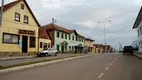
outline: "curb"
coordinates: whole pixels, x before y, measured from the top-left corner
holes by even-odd
[[[15,58],[9,58],[5,59],[3,58],[4,59],[0,58],[0,61],[13,60],[23,59],[36,58],[36,56],[31,56],[27,57],[23,57]]]
[[[91,56],[93,55],[84,55],[86,56],[81,56],[73,57],[62,59],[50,61],[44,62],[33,64],[27,65],[16,67],[6,69],[0,70],[0,73],[6,73],[16,71],[27,69],[35,67],[47,65],[60,62],[67,61],[75,59],[87,57]]]
[[[142,57],[137,56],[139,55],[134,54],[134,56],[140,59],[142,59]]]

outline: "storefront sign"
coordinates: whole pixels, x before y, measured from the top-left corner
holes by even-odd
[[[19,34],[26,34],[31,35],[35,35],[35,31],[25,30],[19,30]]]

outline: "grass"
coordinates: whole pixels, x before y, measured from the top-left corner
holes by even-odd
[[[65,57],[63,58],[59,58],[47,60],[48,59],[43,60],[30,62],[24,63],[16,64],[5,66],[0,66],[0,70],[11,68],[16,67],[27,65],[38,63],[50,61],[61,59],[69,58],[72,57],[76,57],[78,55],[74,55],[74,56]]]

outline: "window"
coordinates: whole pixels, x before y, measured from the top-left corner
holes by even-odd
[[[19,42],[19,36],[14,34],[3,33],[3,43],[16,44],[20,43]]]
[[[140,36],[139,29],[138,31],[138,36]]]
[[[58,39],[60,35],[58,31],[57,34]]]
[[[43,44],[44,43],[40,42],[40,48],[42,48]]]
[[[82,43],[84,40],[84,38],[82,38]]]
[[[77,42],[77,38],[78,38],[76,35],[76,40]]]
[[[48,49],[47,48],[47,43],[44,43],[44,50]]]
[[[60,47],[58,44],[57,47],[58,52]]]
[[[61,38],[64,38],[64,34],[63,32]]]
[[[79,36],[79,41],[81,41],[81,38]]]
[[[72,45],[72,51],[74,51],[74,47]]]
[[[15,13],[15,21],[21,22],[20,21],[20,14],[19,13]]]
[[[36,41],[35,37],[30,36],[30,48],[35,48]]]
[[[69,51],[71,51],[71,46],[69,46]]]
[[[67,34],[65,34],[65,39],[67,39]]]
[[[25,15],[24,16],[24,23],[28,24],[29,22],[29,17]]]
[[[74,40],[74,36],[72,36],[72,40]]]
[[[21,4],[21,9],[25,10],[24,9],[24,4]]]
[[[48,43],[48,48],[50,48],[50,43]]]
[[[71,35],[69,33],[69,41],[71,39]]]

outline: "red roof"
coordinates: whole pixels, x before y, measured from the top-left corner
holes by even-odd
[[[41,28],[39,28],[39,38],[46,39],[50,39],[51,40],[50,36],[46,30],[47,29]]]
[[[50,24],[44,26],[42,26],[48,30],[57,30],[62,31],[67,33],[71,33],[75,31],[76,30],[70,30],[63,27],[59,26],[55,24],[53,25],[52,23]]]
[[[41,26],[45,29],[50,30],[58,30],[63,32],[70,33],[68,34],[75,32],[76,35],[83,37],[83,36],[77,33],[76,30],[70,30],[61,26],[54,24],[50,23],[50,24],[43,26]]]
[[[25,1],[27,0],[18,0],[13,2],[12,2],[5,5],[4,6],[3,12],[7,11],[8,10],[17,4],[22,1],[24,1],[24,2],[28,8],[35,20],[39,27],[40,27],[40,25],[37,20],[29,6],[27,2]],[[0,8],[1,10],[1,6]]]

